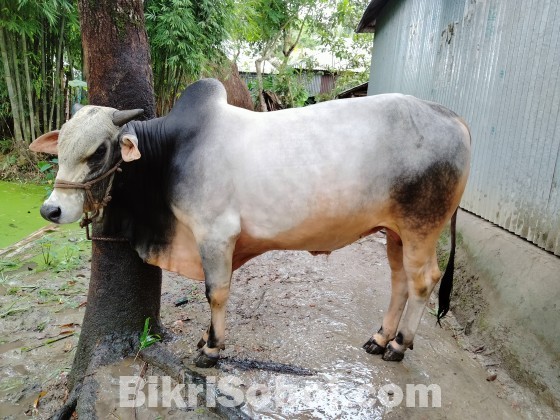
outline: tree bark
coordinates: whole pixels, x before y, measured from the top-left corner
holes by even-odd
[[[260,58],[255,61],[256,74],[258,94],[258,99],[260,111],[265,112],[267,111],[267,109],[264,97],[263,77],[262,74],[263,64],[264,60]]]
[[[69,388],[81,387],[82,392],[77,401],[78,417],[89,418],[97,416],[86,407],[92,407],[90,395],[84,390],[95,389],[93,373],[98,365],[112,362],[131,352],[136,345],[146,318],[151,317],[152,331],[159,331],[160,324],[161,269],[145,264],[127,242],[94,241],[92,247],[91,277],[86,310],[74,363],[69,378]],[[105,0],[94,2],[87,0],[79,0],[79,8],[85,69],[88,77],[89,99],[91,104],[122,109],[144,108],[146,118],[154,118],[154,102],[149,50],[144,24],[142,0]],[[97,222],[94,226],[94,236],[104,236],[102,224]],[[111,202],[105,210],[105,217],[111,217]]]
[[[240,77],[237,65],[232,61],[229,69],[226,70],[217,75],[218,79],[223,83],[226,90],[228,103],[232,105],[250,110],[254,110],[254,105],[249,91],[246,84]]]
[[[88,86],[91,102],[94,97],[97,105],[106,104],[118,109],[140,108],[135,104],[142,104],[146,118],[154,117],[153,78],[150,62],[150,54],[144,25],[143,2],[139,0],[108,0],[94,1],[80,0],[78,4],[80,12],[80,20],[82,31],[82,43],[84,54],[84,65],[89,83],[97,86]]]

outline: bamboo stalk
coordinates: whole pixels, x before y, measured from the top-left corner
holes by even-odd
[[[5,33],[3,28],[0,27],[0,49],[4,70],[4,75],[8,91],[14,126],[13,134],[16,142],[17,147],[21,148],[23,145],[23,136],[21,131],[20,116],[15,92],[14,81],[11,74],[10,62],[8,58],[8,53]]]
[[[28,125],[25,116],[25,112],[23,104],[21,83],[20,82],[19,59],[17,55],[18,51],[17,38],[14,36],[11,43],[12,60],[14,69],[14,73],[13,76],[15,81],[16,91],[17,106],[19,107],[20,122],[22,130],[23,138],[24,143],[30,143],[30,134]]]
[[[58,35],[59,38],[58,47],[56,51],[56,68],[55,73],[53,76],[53,98],[51,106],[50,121],[53,121],[55,117],[55,111],[57,111],[56,118],[56,124],[57,128],[60,127],[60,122],[59,103],[61,95],[60,88],[60,75],[62,67],[62,51],[64,38],[65,18],[64,14],[61,19],[60,33]]]
[[[26,81],[26,89],[28,105],[29,116],[30,130],[30,137],[32,138],[38,135],[37,134],[35,128],[35,120],[33,103],[31,83],[30,77],[28,57],[27,54],[27,44],[26,40],[25,35],[21,34],[22,44],[22,48],[24,60],[24,69]]]
[[[42,87],[42,100],[43,122],[43,132],[47,132],[51,130],[51,125],[48,120],[47,93],[47,84],[46,67],[45,62],[47,58],[46,49],[46,44],[45,46],[47,35],[45,29],[45,25],[43,24],[41,40],[40,39],[42,54],[41,59],[41,63]]]

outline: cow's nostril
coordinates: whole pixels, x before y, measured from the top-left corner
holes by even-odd
[[[57,206],[47,205],[43,205],[41,208],[40,213],[42,217],[49,221],[51,221],[57,224],[59,220],[61,215],[61,208]]]

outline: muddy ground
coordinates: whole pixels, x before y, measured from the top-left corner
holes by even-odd
[[[225,357],[286,364],[306,370],[313,374],[305,376],[256,369],[243,370],[236,364],[223,363],[219,369],[198,370],[220,386],[229,383],[236,392],[239,412],[255,418],[423,418],[553,418],[556,414],[529,390],[518,385],[510,379],[492,348],[479,341],[472,343],[452,315],[445,321],[443,329],[436,327],[432,301],[422,321],[414,345],[402,363],[390,363],[364,352],[361,346],[379,326],[390,297],[389,270],[385,254],[385,237],[380,232],[328,256],[315,256],[302,252],[271,252],[249,262],[234,274],[228,316]],[[50,265],[44,262],[44,234],[0,255],[0,418],[49,417],[65,398],[65,378],[72,362],[83,316],[89,275],[88,248],[79,231],[61,231],[47,234],[53,250],[58,250]],[[196,343],[210,320],[202,284],[167,272],[164,276],[162,303],[162,322],[175,336],[165,345],[189,365],[196,352]],[[211,418],[215,416],[202,404],[182,408],[173,407],[135,408],[119,407],[119,376],[142,376],[162,387],[162,373],[138,360],[128,359],[106,371],[107,383],[101,388],[98,410],[102,418]],[[431,386],[435,391],[425,402],[412,392],[410,386]],[[73,253],[64,248],[66,243],[80,250]],[[180,307],[174,304],[186,298],[188,302]],[[436,390],[441,390],[440,408]]]

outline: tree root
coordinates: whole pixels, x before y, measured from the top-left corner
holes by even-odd
[[[184,365],[178,357],[163,346],[160,342],[143,350],[139,353],[139,357],[145,362],[158,368],[166,374],[178,382],[186,384],[190,383],[202,386],[203,390],[202,394],[207,396],[206,376]],[[226,407],[220,404],[216,404],[215,407],[206,407],[211,411],[220,416],[229,419],[249,419],[251,418],[240,410],[240,407]],[[223,396],[219,390],[215,386],[211,388],[214,392],[213,401],[216,401],[218,397]],[[198,404],[203,407],[206,402],[200,393]]]
[[[145,362],[158,368],[179,383],[203,383],[205,379],[204,376],[186,367],[176,355],[168,350],[161,343],[157,343],[139,352],[138,356]]]
[[[70,419],[75,410],[81,390],[81,384],[77,384],[69,395],[65,403],[55,414],[50,417],[49,416],[49,420],[65,420]]]
[[[133,343],[129,340],[115,340],[109,337],[95,347],[85,375],[77,381],[66,402],[51,418],[55,420],[66,420],[71,418],[73,413],[77,412],[79,418],[90,419],[97,419],[96,407],[100,385],[98,372],[100,368],[111,365],[125,357],[133,355]],[[217,402],[219,397],[229,398],[220,392],[214,381],[208,382],[205,375],[183,363],[179,357],[170,351],[161,343],[157,343],[137,353],[138,357],[144,362],[159,369],[178,383],[183,384],[194,384],[203,392],[199,392],[197,404],[201,407],[206,406],[209,410],[222,417],[230,419],[248,419],[249,417],[241,411],[240,406],[234,407],[227,407],[218,403],[210,404],[216,406],[208,406],[206,398],[210,397],[212,401]],[[254,369],[286,374],[302,376],[310,376],[316,374],[315,371],[296,366],[273,362],[231,358],[222,358],[217,366],[226,372],[230,366],[245,370]],[[212,387],[207,389],[207,383]]]

